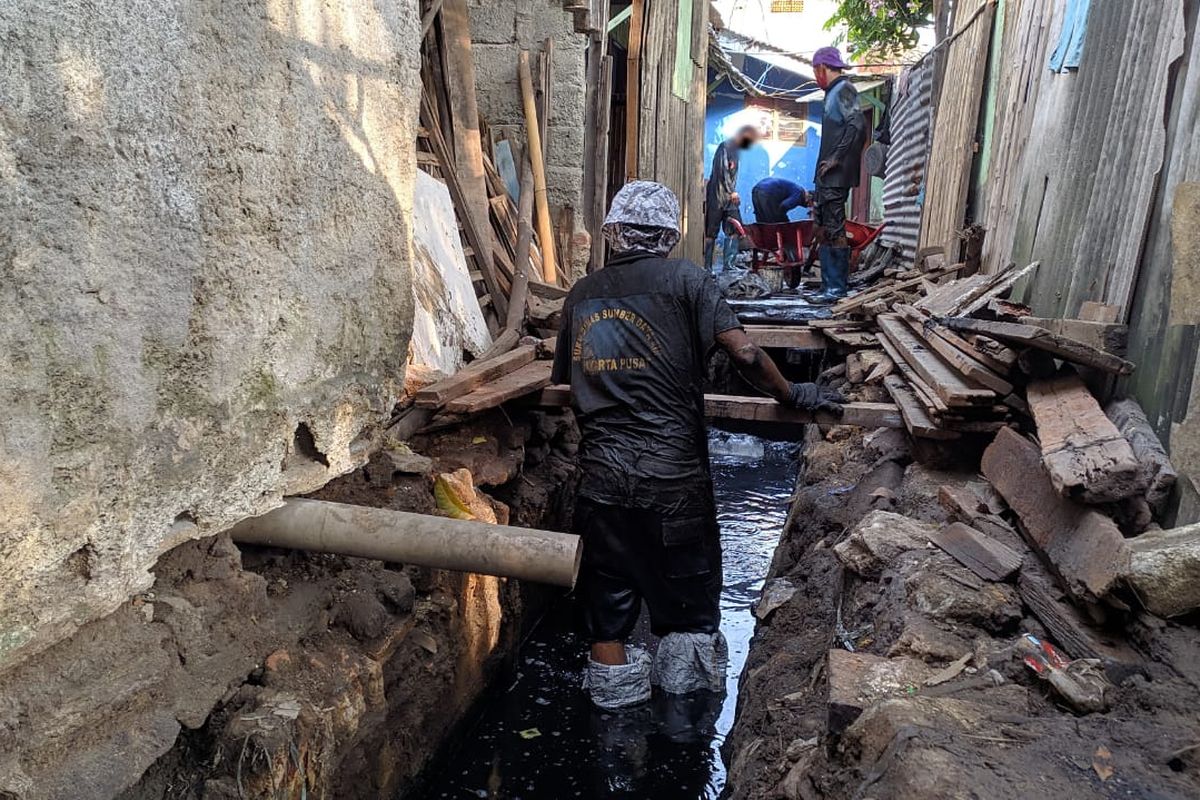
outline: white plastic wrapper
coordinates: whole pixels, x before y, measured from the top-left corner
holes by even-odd
[[[669,693],[684,694],[700,690],[724,692],[728,659],[728,645],[723,633],[719,632],[713,634],[691,633],[671,633],[661,639],[653,666],[653,683]]]
[[[649,701],[652,692],[651,681],[652,662],[650,656],[644,649],[626,646],[627,663],[623,665],[605,665],[589,660],[584,676],[583,687],[589,694],[593,702],[600,708],[611,710],[623,708]]]

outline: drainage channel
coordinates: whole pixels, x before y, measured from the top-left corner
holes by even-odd
[[[491,798],[510,800],[559,800],[563,798],[718,798],[726,781],[719,749],[734,721],[738,682],[755,625],[750,605],[758,596],[783,526],[794,485],[796,445],[767,442],[751,435],[714,432],[710,438],[714,486],[724,551],[723,630],[729,642],[730,658],[727,692],[722,696],[658,697],[644,707],[617,714],[595,710],[579,688],[587,649],[573,631],[570,602],[556,602],[520,649],[512,669],[495,682],[477,720],[454,746],[437,760],[416,796],[420,800]],[[636,636],[649,640],[643,612],[643,625]]]

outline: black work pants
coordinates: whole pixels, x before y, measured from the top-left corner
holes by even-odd
[[[668,514],[652,510],[602,504],[582,497],[577,500],[573,531],[583,538],[583,555],[578,588],[584,634],[590,642],[624,641],[634,629],[644,600],[649,610],[652,634],[661,637],[673,632],[716,633],[720,624],[721,550],[715,512]]]
[[[783,209],[779,199],[756,187],[752,191],[752,200],[756,222],[762,224],[774,224],[785,223],[789,221],[788,212]]]
[[[837,246],[840,240],[846,238],[846,204],[849,199],[850,187],[826,187],[817,185],[814,212],[815,222],[822,228],[824,235],[824,243]]]

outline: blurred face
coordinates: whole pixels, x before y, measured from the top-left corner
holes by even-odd
[[[757,142],[759,135],[757,130],[753,128],[748,127],[742,129],[739,133],[736,142],[738,147],[743,150],[749,149]]]
[[[826,90],[832,82],[833,76],[829,68],[823,65],[814,66],[814,76],[818,85],[822,90]]]

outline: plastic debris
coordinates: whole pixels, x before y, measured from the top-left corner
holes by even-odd
[[[1104,674],[1101,661],[1097,659],[1087,659],[1069,660],[1052,645],[1026,632],[1018,641],[1017,650],[1025,664],[1042,679],[1048,682],[1057,694],[1079,713],[1089,713],[1105,711],[1110,707],[1110,694],[1113,687]]]

